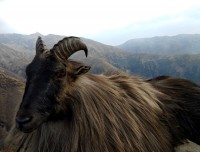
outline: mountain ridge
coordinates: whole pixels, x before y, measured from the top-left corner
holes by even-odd
[[[128,52],[135,53],[147,53],[152,54],[169,55],[188,54],[196,54],[200,53],[200,34],[178,34],[180,35],[172,36],[157,36],[149,38],[143,38],[135,39],[131,39],[122,44],[117,46],[119,48],[124,50]]]
[[[113,46],[103,44],[99,42],[85,38],[80,38],[85,42],[88,47],[89,53],[88,58],[86,58],[82,50],[72,55],[71,58],[82,62],[92,67],[91,72],[100,74],[101,73],[107,73],[110,71],[122,70],[134,75],[138,75],[146,78],[150,78],[161,75],[170,75],[178,77],[182,77],[193,81],[200,84],[200,54],[184,54],[182,53],[178,54],[166,53],[168,54],[140,53],[136,53],[122,50]],[[2,41],[2,36],[0,33],[0,66],[21,76],[25,78],[25,68],[28,63],[30,63],[34,56],[35,52],[35,43],[38,36],[41,36],[45,44],[50,48],[60,40],[66,36],[55,35],[51,34],[44,36],[39,33],[35,33],[31,35],[25,35],[15,34],[12,38],[12,34],[6,35],[2,35],[7,39]],[[23,48],[23,50],[21,51],[17,49],[16,51],[14,46],[18,46],[16,45],[20,45],[16,48]],[[188,35],[182,35],[182,37],[188,37]],[[154,39],[158,39],[161,37],[157,37]],[[199,43],[196,39],[195,43]],[[21,37],[20,38],[16,40],[17,37]],[[197,34],[198,38],[200,35]]]

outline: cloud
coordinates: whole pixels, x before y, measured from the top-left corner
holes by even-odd
[[[137,1],[139,0],[103,0],[99,1],[89,0],[72,0],[74,1],[58,0],[19,0],[15,1],[11,0],[0,0],[0,23],[0,32],[17,32],[21,34],[29,34],[39,32],[46,35],[47,34],[72,35],[86,37],[108,44],[119,44],[131,38],[150,37],[160,35],[172,35],[182,33],[198,32],[200,17],[200,1],[192,0],[181,3],[178,1],[170,0],[166,1],[154,0],[149,1],[143,0]],[[184,11],[188,9],[185,13]]]
[[[154,18],[139,22],[136,22],[122,28],[115,29],[107,31],[102,32],[95,35],[91,36],[92,37],[98,41],[108,44],[117,45],[126,41],[130,39],[137,38],[151,37],[158,36],[170,36],[180,34],[200,34],[200,9],[198,8],[189,9],[186,11],[180,13],[167,15]]]
[[[11,33],[15,32],[12,28],[7,25],[4,21],[0,19],[0,33]]]

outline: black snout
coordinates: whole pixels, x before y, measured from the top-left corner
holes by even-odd
[[[23,125],[29,123],[32,119],[32,117],[30,116],[18,116],[16,117],[16,121],[19,125]]]

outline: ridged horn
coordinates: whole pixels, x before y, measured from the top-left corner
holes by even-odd
[[[41,37],[38,37],[38,38],[36,42],[36,55],[40,55],[41,54],[44,52],[48,51],[48,50]]]
[[[80,50],[83,50],[85,52],[86,58],[88,54],[88,50],[86,45],[82,42],[80,38],[76,37],[65,37],[64,39],[60,41],[56,44],[53,47],[50,51],[51,53],[55,54],[55,55],[58,59],[66,61],[64,60],[66,60],[74,53]]]

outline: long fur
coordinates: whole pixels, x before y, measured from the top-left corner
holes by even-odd
[[[177,143],[181,141],[181,139],[188,139],[200,145],[200,91],[200,86],[188,80],[174,77],[165,76],[161,76],[156,78],[148,80],[147,82],[151,83],[155,88],[156,89],[169,96],[166,98],[161,96],[160,100],[161,100],[167,110],[168,110],[167,115],[173,115],[173,120],[171,116],[166,119],[170,122],[168,123],[171,129],[171,134],[172,134],[174,138],[178,138],[174,144],[179,144]],[[171,122],[172,125],[170,125]],[[174,125],[177,124],[179,125]]]
[[[88,152],[147,152],[151,151],[158,152],[168,152],[173,151],[173,140],[168,128],[165,123],[165,112],[164,105],[157,98],[164,95],[155,89],[149,83],[137,77],[128,76],[127,74],[122,73],[120,74],[108,77],[86,74],[78,78],[78,79],[75,83],[71,82],[71,87],[65,87],[59,97],[61,102],[58,111],[71,111],[71,116],[66,119],[63,117],[62,119],[53,121],[45,122],[42,126],[32,133],[26,134],[19,131],[14,128],[9,135],[8,140],[15,151],[40,152],[75,152],[79,151]],[[71,109],[65,108],[70,106]]]
[[[55,53],[61,53],[67,41],[71,47],[73,37],[67,37],[54,46],[58,49],[44,52],[44,44],[39,40],[42,44],[42,51],[36,47],[36,52],[39,52],[26,69],[27,80],[24,97],[16,116],[16,126],[10,132],[7,141],[10,149],[19,152],[170,152],[174,151],[174,147],[188,139],[200,144],[200,87],[192,82],[182,79],[167,77],[160,77],[148,80],[144,80],[138,77],[131,76],[122,72],[111,76],[86,74],[90,68],[81,63],[65,59],[68,56],[62,56],[62,61]],[[73,52],[84,49],[87,56],[87,46],[78,40],[78,45],[74,45],[70,50]],[[20,131],[29,132],[24,134]]]

